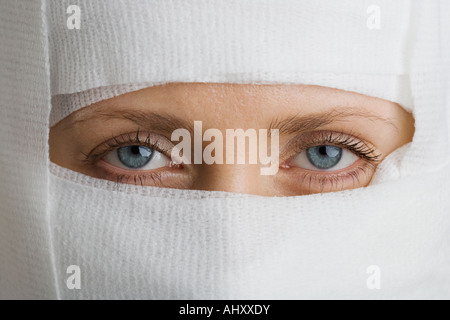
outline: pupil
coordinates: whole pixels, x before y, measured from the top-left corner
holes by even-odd
[[[127,167],[136,169],[141,168],[151,161],[154,154],[152,149],[144,146],[132,145],[133,146],[128,146],[117,149],[117,155],[122,164]]]
[[[326,156],[327,154],[327,147],[325,146],[320,146],[318,152],[319,150],[319,152],[322,156]]]
[[[139,155],[140,153],[140,147],[138,146],[132,146],[131,149],[131,153],[135,155]]]
[[[307,155],[308,159],[316,168],[323,169],[329,169],[335,166],[341,160],[342,154],[342,149],[338,147],[325,145],[320,145],[322,146],[318,146],[311,148],[307,149]]]

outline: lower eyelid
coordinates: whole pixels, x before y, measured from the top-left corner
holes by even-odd
[[[290,181],[286,184],[293,190],[297,189],[297,195],[306,194],[327,192],[331,192],[366,186],[369,184],[377,166],[363,159],[359,159],[352,165],[344,169],[337,171],[317,171],[307,170],[300,168],[292,168],[285,170],[280,170],[279,172],[285,175],[285,181]]]
[[[163,167],[155,169],[147,170],[132,169],[128,170],[122,169],[110,164],[102,159],[97,161],[95,165],[97,168],[97,177],[99,178],[117,182],[117,183],[121,183],[162,187],[169,187],[171,186],[166,186],[164,182],[166,178],[171,176],[175,170],[180,170],[177,168],[167,167]],[[147,182],[151,182],[151,184],[147,184]]]
[[[143,170],[141,169],[133,169],[131,168],[127,169],[121,168],[109,163],[103,159],[99,159],[101,160],[98,160],[96,165],[105,168],[106,170],[118,172],[116,173],[121,174],[133,174],[151,172],[167,170],[167,168],[170,168],[170,166],[166,166],[158,168],[152,169]]]
[[[340,175],[359,167],[367,165],[372,166],[368,161],[362,158],[358,158],[357,160],[347,167],[336,170],[332,170],[332,168],[329,170],[319,170],[321,169],[313,170],[307,169],[296,166],[292,166],[288,163],[287,162],[285,166],[281,166],[281,168],[286,169],[295,170],[299,170],[316,174],[320,174],[326,176],[335,176]]]
[[[147,171],[133,171],[126,174],[121,174],[106,172],[103,178],[109,180],[119,183],[131,184],[144,186],[165,188],[186,189],[192,189],[194,182],[194,174],[189,167],[181,167],[183,168],[173,167],[169,168],[165,167],[163,168]]]

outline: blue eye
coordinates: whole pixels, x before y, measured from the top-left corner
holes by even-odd
[[[328,145],[319,145],[307,149],[297,154],[293,159],[291,163],[297,167],[310,170],[332,171],[343,169],[351,165],[360,158],[352,152],[349,151],[344,148]]]
[[[310,162],[314,166],[319,169],[329,169],[333,167],[338,164],[341,159],[342,155],[342,149],[334,146],[323,145],[321,146],[317,146],[310,148],[306,150],[307,157]]]
[[[108,153],[103,159],[107,162],[119,168],[126,170],[150,170],[170,166],[170,159],[160,152],[150,147],[139,145],[130,145],[128,146],[124,146]]]
[[[154,155],[154,150],[145,146],[133,145],[135,146],[127,146],[117,149],[117,154],[118,158],[123,165],[129,168],[134,169],[142,168],[151,161]]]

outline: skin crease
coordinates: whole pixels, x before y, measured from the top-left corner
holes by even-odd
[[[95,117],[96,112],[125,111],[149,111],[175,116],[193,125],[194,120],[201,120],[203,124],[203,132],[209,128],[216,128],[222,131],[225,141],[225,129],[267,129],[273,120],[306,115],[333,110],[354,110],[371,112],[379,118],[350,116],[326,124],[314,130],[340,132],[352,135],[372,145],[381,160],[396,149],[412,140],[414,132],[414,121],[412,115],[395,103],[385,100],[345,91],[325,87],[301,85],[261,85],[239,84],[187,83],[172,83],[165,85],[152,87],[129,93],[97,103],[74,112],[51,128],[49,139],[51,161],[66,168],[98,178],[114,180],[111,176],[105,177],[104,168],[114,168],[101,160],[102,170],[96,165],[82,161],[83,155],[88,153],[107,140],[122,134],[137,131],[138,125],[126,119],[102,120]],[[164,175],[162,186],[155,182],[144,184],[168,187],[235,192],[267,196],[288,196],[341,190],[362,187],[369,184],[375,170],[374,166],[361,173],[356,180],[348,176],[344,180],[321,184],[319,179],[310,179],[311,175],[322,177],[321,172],[312,172],[298,167],[282,166],[275,176],[260,176],[260,165],[220,165],[216,164],[210,165],[185,165],[182,169],[166,168],[156,169]],[[292,147],[293,134],[282,134],[279,139],[281,165],[299,153]],[[170,133],[158,133],[170,141]],[[336,176],[327,171],[326,177]],[[363,165],[364,160],[358,160],[359,165]],[[345,175],[345,170],[339,170],[341,175]],[[205,141],[203,148],[210,143]],[[378,119],[387,119],[389,123]]]

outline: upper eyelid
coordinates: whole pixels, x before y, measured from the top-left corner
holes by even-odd
[[[147,146],[153,149],[166,155],[170,152],[171,147],[163,147],[162,144],[166,142],[172,142],[164,137],[158,134],[147,132],[143,132],[138,130],[135,132],[131,132],[112,137],[111,139],[104,141],[92,149],[88,154],[84,154],[86,161],[91,162],[95,161],[103,157],[107,153],[115,150],[121,147],[134,144],[135,145],[140,145]],[[139,136],[139,134],[146,134],[146,138],[142,140]]]
[[[101,143],[91,150],[88,154],[84,154],[86,162],[93,162],[102,157],[108,152],[127,145],[136,144],[147,146],[162,153],[170,158],[170,152],[173,145],[172,141],[160,134],[149,132],[143,132],[138,129],[134,132],[129,132],[115,136]],[[362,139],[358,138],[353,134],[349,134],[341,132],[335,132],[328,129],[323,131],[314,131],[300,134],[290,139],[280,151],[280,155],[282,154],[291,153],[289,157],[285,157],[281,162],[286,160],[298,153],[308,148],[322,144],[326,144],[330,136],[334,135],[335,142],[331,144],[347,149],[364,159],[364,155],[353,150],[344,143],[338,143],[346,139],[356,139],[366,147],[365,154],[376,151],[374,147],[371,149],[372,144],[367,142]],[[381,157],[381,152],[371,157],[365,157],[368,160],[375,162]],[[145,139],[140,138],[140,134],[145,134]],[[161,146],[163,141],[167,144],[165,147]],[[336,138],[336,136],[341,138]]]
[[[376,162],[380,161],[382,155],[373,144],[357,137],[353,134],[349,134],[342,132],[336,132],[329,130],[309,132],[297,135],[287,142],[280,154],[289,152],[286,150],[290,150],[294,149],[294,152],[291,151],[291,155],[284,160],[288,159],[296,154],[309,148],[323,144],[329,144],[344,148],[369,161]],[[361,147],[366,147],[364,154],[361,152],[356,152],[355,147],[352,148],[350,145],[345,143],[345,139],[357,139],[357,141],[363,145],[358,148],[362,151]],[[330,136],[334,135],[333,142],[328,142]],[[374,156],[366,156],[370,154]]]

